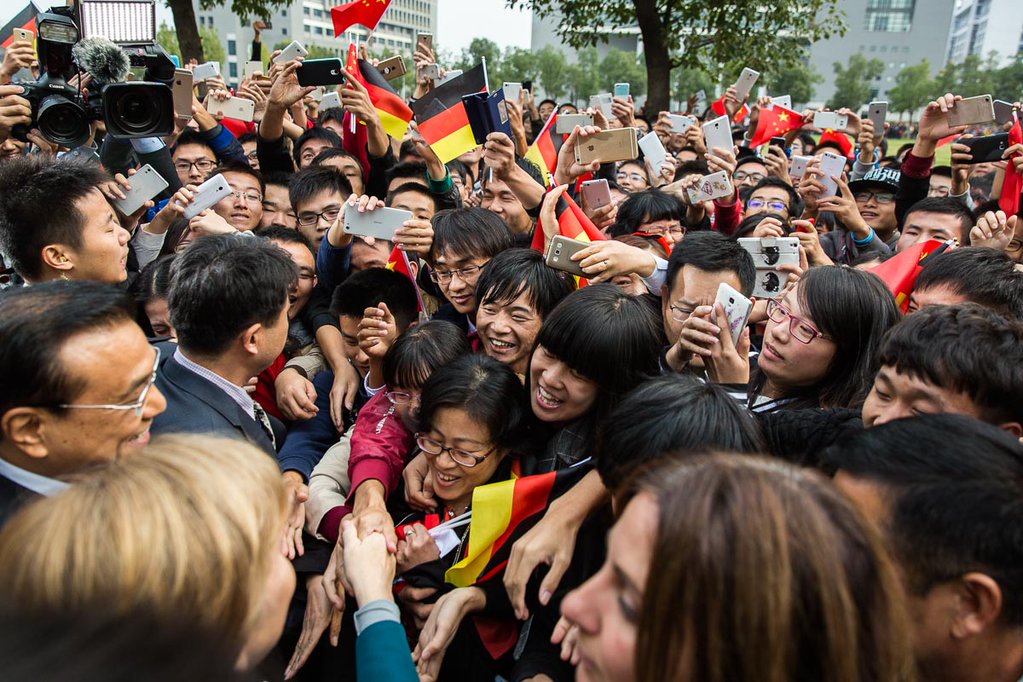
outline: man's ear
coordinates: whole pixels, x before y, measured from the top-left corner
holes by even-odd
[[[950,626],[950,634],[957,639],[965,639],[981,635],[992,628],[1000,617],[1003,605],[1003,596],[1001,588],[994,579],[984,573],[972,572],[960,577],[953,586],[956,592],[956,608]]]
[[[18,449],[29,457],[41,459],[47,457],[49,453],[45,440],[45,426],[51,415],[41,408],[33,407],[16,407],[7,411],[0,419],[0,430],[4,439],[14,444]]]
[[[999,425],[1000,428],[1008,432],[1018,439],[1023,439],[1023,426],[1018,422],[1006,422]]]
[[[409,269],[411,273],[414,280],[418,280],[420,269],[420,265],[418,260],[409,259]]]
[[[259,343],[261,335],[265,332],[264,327],[261,323],[255,323],[244,330],[240,336],[240,340],[243,348],[249,355],[255,355],[259,353]]]
[[[71,271],[74,268],[73,255],[65,245],[59,244],[50,244],[43,247],[41,254],[43,264],[48,268],[66,273]]]

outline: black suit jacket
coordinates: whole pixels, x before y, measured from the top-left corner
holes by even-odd
[[[189,433],[212,434],[245,439],[276,458],[276,452],[272,442],[251,414],[247,414],[236,402],[219,387],[181,365],[173,358],[176,344],[160,343],[162,358],[157,377],[156,384],[167,400],[167,410],[154,419],[151,429],[153,435],[168,433]],[[278,446],[283,442],[284,428],[280,421],[270,416]]]
[[[5,477],[0,474],[0,529],[4,526],[10,517],[20,509],[26,503],[38,497],[38,494]]]

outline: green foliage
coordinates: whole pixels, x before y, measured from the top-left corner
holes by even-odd
[[[536,68],[542,90],[548,98],[559,100],[567,94],[570,87],[571,73],[567,59],[563,52],[549,45],[535,53]]]
[[[630,93],[634,98],[646,94],[647,80],[647,75],[642,61],[632,54],[616,49],[611,49],[600,63],[598,75],[599,81],[599,91],[611,92],[615,83],[622,82],[630,84]]]
[[[678,101],[683,106],[674,108],[685,108],[685,104],[690,96],[694,95],[702,89],[708,97],[708,103],[713,99],[716,83],[715,77],[701,69],[681,67],[672,70],[671,91],[672,99]]]
[[[892,113],[909,114],[911,121],[913,112],[923,108],[934,95],[936,90],[936,84],[931,75],[931,65],[926,59],[917,64],[908,66],[901,70],[895,79],[895,86],[888,90],[889,109]]]
[[[802,60],[782,67],[765,75],[765,81],[770,95],[790,95],[794,106],[806,103],[813,99],[815,85],[824,81],[824,77]]]
[[[224,64],[226,60],[226,52],[218,34],[212,27],[200,27],[199,34],[202,42],[205,59],[209,61],[215,61]],[[157,42],[170,54],[181,56],[181,52],[176,31],[165,23],[161,23],[157,33]]]
[[[568,72],[570,99],[577,103],[581,100],[586,100],[592,95],[601,91],[600,59],[596,48],[591,46],[579,50],[577,54],[577,63],[569,66]]]
[[[290,5],[290,0],[231,0],[230,4],[231,12],[241,18],[243,22],[251,18],[269,17],[277,8]],[[229,4],[224,0],[200,0],[199,6],[203,11]]]
[[[857,53],[851,56],[847,67],[843,67],[841,63],[834,63],[835,79],[835,92],[831,99],[827,102],[827,106],[832,109],[846,107],[857,110],[871,98],[872,82],[884,73],[884,64],[881,60],[875,59],[868,60],[861,54]]]

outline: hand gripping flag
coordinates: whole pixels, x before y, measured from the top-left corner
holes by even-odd
[[[343,149],[357,158],[363,171],[363,177],[368,179],[370,172],[370,166],[367,147],[368,141],[368,133],[365,125],[359,125],[356,117],[349,111],[345,110],[342,122],[343,132],[342,143]],[[353,75],[359,71],[356,44],[350,44],[347,57],[346,70]]]
[[[743,103],[739,110],[735,115],[732,120],[735,123],[741,123],[750,115],[751,111],[747,104]],[[725,96],[723,96],[711,104],[711,109],[719,116],[723,116],[727,114],[724,102],[725,100]]]
[[[349,49],[349,59],[346,68],[358,82],[366,88],[371,101],[379,116],[385,132],[390,136],[398,140],[402,140],[413,116],[412,110],[391,86],[380,72],[367,61],[360,59],[352,59],[352,45]]]
[[[792,131],[801,128],[804,122],[802,115],[778,104],[774,104],[773,108],[762,108],[759,113],[757,129],[751,142],[750,147],[755,148],[769,142],[771,138],[783,136]]]
[[[588,242],[607,240],[606,238],[567,193],[558,199],[555,212],[558,221],[557,234],[579,241]],[[531,248],[542,253],[544,252],[545,240],[545,232],[542,223],[539,219],[535,229]],[[588,286],[588,279],[576,276],[577,286]]]
[[[1017,152],[1009,159],[1006,169],[1002,189],[1002,193],[999,203],[1000,208],[1008,215],[1015,215],[1019,213],[1021,201],[1021,192],[1023,192],[1023,179],[1012,160],[1021,155]],[[1023,129],[1018,115],[1014,113],[1015,122],[1009,133],[1009,146],[1023,143]]]
[[[914,288],[916,280],[922,269],[922,261],[931,256],[936,255],[952,247],[952,242],[943,242],[939,240],[928,240],[905,250],[886,261],[870,269],[871,273],[880,277],[892,292],[898,304],[905,314],[909,305],[909,298]]]
[[[330,11],[336,38],[340,37],[347,29],[356,24],[360,24],[373,31],[390,4],[390,0],[356,0],[331,9]]]
[[[553,178],[557,165],[558,154],[564,142],[565,136],[554,132],[558,115],[556,111],[551,114],[524,157],[539,168],[544,178],[545,183],[549,188],[553,183]]]
[[[446,163],[471,150],[477,146],[462,98],[465,95],[488,91],[486,65],[485,61],[476,67],[438,86],[425,96],[412,104],[412,110],[415,114],[419,132],[440,159],[442,163]]]

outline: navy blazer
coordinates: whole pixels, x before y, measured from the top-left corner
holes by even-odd
[[[37,493],[1,475],[0,476],[0,529],[4,526],[11,516],[13,516],[23,505],[40,496]]]
[[[151,434],[183,433],[212,434],[244,439],[265,451],[268,455],[276,457],[276,452],[272,442],[252,415],[247,413],[229,396],[221,388],[178,363],[173,356],[177,346],[171,343],[160,343],[160,350],[162,355],[156,381],[156,385],[167,400],[167,409],[153,420]],[[285,433],[283,423],[268,414],[278,445],[283,442]]]

